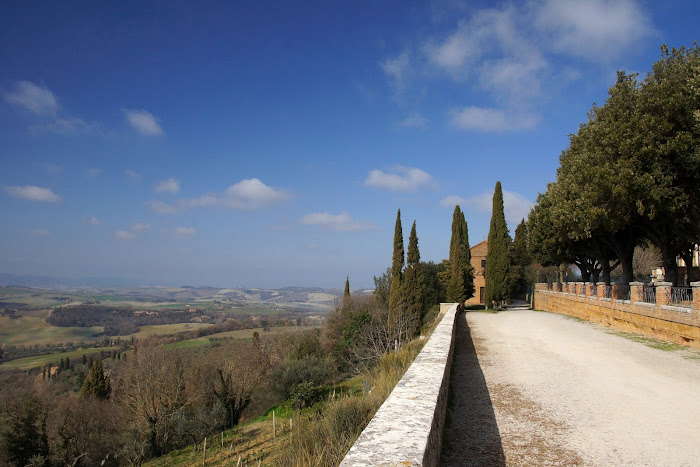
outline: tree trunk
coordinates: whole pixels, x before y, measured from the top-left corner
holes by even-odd
[[[610,263],[608,259],[606,259],[600,262],[602,267],[601,270],[602,282],[604,282],[606,286],[610,286],[610,274],[611,270]]]
[[[632,251],[620,257],[620,263],[622,267],[622,273],[621,282],[623,286],[628,286],[630,282],[632,282],[634,277],[633,266],[633,248]],[[608,281],[608,285],[610,285]]]
[[[664,280],[673,284],[673,286],[678,286],[678,269],[675,252],[671,251],[671,248],[665,246],[660,248],[662,256],[662,263],[664,270]]]

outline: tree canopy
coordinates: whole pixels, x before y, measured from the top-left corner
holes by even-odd
[[[541,264],[573,263],[579,267],[584,280],[597,280],[598,274],[609,285],[611,269],[619,263],[622,269],[621,282],[626,285],[634,277],[633,258],[635,247],[649,241],[659,248],[668,281],[678,283],[676,257],[689,258],[693,245],[700,242],[700,91],[700,50],[695,43],[692,47],[669,50],[662,46],[662,56],[645,79],[640,82],[637,75],[620,71],[604,105],[592,108],[585,123],[570,137],[569,146],[562,152],[556,179],[539,198],[528,219],[529,250]]]

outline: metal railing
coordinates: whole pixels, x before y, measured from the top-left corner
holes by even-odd
[[[666,289],[666,302],[670,305],[692,308],[693,294],[692,287],[670,287]]]
[[[651,285],[643,285],[639,290],[639,301],[647,303],[656,303],[656,290],[655,286]]]
[[[596,285],[592,285],[591,288],[591,292],[590,296],[597,297],[598,293],[598,286]]]
[[[630,300],[631,290],[629,285],[618,285],[616,288],[616,296],[615,298],[619,300]]]

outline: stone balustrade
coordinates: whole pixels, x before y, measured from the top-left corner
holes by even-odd
[[[439,459],[447,405],[449,381],[454,345],[457,304],[441,304],[441,311],[444,315],[420,353],[362,433],[341,463],[340,467],[379,466],[437,466]]]
[[[700,348],[700,282],[691,282],[692,298],[686,290],[673,289],[671,283],[658,281],[653,289],[637,281],[629,284],[629,296],[626,288],[614,285],[610,292],[603,283],[592,284],[580,283],[568,283],[569,293],[563,293],[558,290],[567,290],[567,284],[535,284],[535,308],[574,316],[607,325],[618,329],[636,332],[677,343]],[[678,299],[678,292],[684,292],[684,301]],[[603,294],[608,290],[610,299]]]

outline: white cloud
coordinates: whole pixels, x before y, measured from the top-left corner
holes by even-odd
[[[409,53],[405,51],[396,58],[388,59],[383,62],[381,66],[386,76],[394,90],[396,95],[398,95],[404,92],[406,88],[406,83],[411,64]]]
[[[467,65],[472,65],[481,56],[481,49],[478,43],[478,37],[473,34],[473,29],[465,22],[460,22],[458,28],[451,34],[441,41],[431,40],[426,43],[423,47],[424,52],[432,63],[455,76],[461,75],[464,72]]]
[[[147,201],[146,205],[154,212],[160,214],[173,214],[177,212],[176,207],[166,203],[158,200]]]
[[[234,209],[253,210],[288,199],[291,196],[282,190],[272,188],[256,178],[245,179],[227,188],[223,194],[206,194],[194,199],[184,201],[185,206],[194,208],[199,207],[214,206]]]
[[[59,105],[55,96],[48,88],[37,85],[29,81],[22,81],[16,84],[14,91],[8,92],[4,94],[4,99],[11,103],[19,106],[37,115],[53,115],[58,109]]]
[[[535,25],[540,31],[548,36],[546,43],[551,44],[553,50],[565,54],[582,57],[594,62],[607,62],[619,57],[627,50],[634,48],[641,40],[654,34],[654,29],[650,18],[636,0],[590,0],[583,2],[575,0],[546,0],[535,5]]]
[[[117,230],[114,235],[116,239],[123,240],[131,240],[135,238],[134,234],[128,231],[124,230]]]
[[[131,231],[136,232],[144,232],[149,230],[150,228],[150,224],[146,223],[136,223],[131,226]]]
[[[195,198],[178,200],[175,204],[170,204],[159,201],[153,200],[146,203],[152,211],[161,214],[172,214],[189,209],[208,207],[214,207],[245,210],[254,210],[286,200],[292,197],[287,192],[269,186],[256,178],[243,180],[228,187],[223,193],[207,193]]]
[[[140,180],[141,176],[138,172],[137,174],[136,172],[129,169],[126,169],[125,171],[125,175],[126,175],[130,178],[136,180]]]
[[[400,166],[396,166],[386,172],[376,169],[371,171],[364,183],[365,186],[372,186],[387,189],[391,191],[405,191],[412,192],[424,186],[431,187],[435,187],[435,182],[431,175],[420,169]]]
[[[427,125],[428,120],[424,117],[417,113],[410,113],[405,119],[398,123],[398,127],[411,128],[420,128],[425,129]]]
[[[43,229],[34,229],[30,232],[35,236],[50,236],[51,234],[51,232],[47,230]]]
[[[534,114],[512,112],[500,109],[470,106],[460,109],[454,109],[450,111],[450,122],[453,127],[460,130],[469,130],[487,132],[524,130],[534,128],[539,121],[540,117]]]
[[[178,238],[186,238],[194,236],[196,233],[196,229],[192,227],[177,227],[175,230],[175,236]]]
[[[8,194],[14,197],[35,201],[57,203],[61,201],[61,198],[53,192],[50,188],[46,188],[30,185],[24,186],[5,186],[4,189]]]
[[[143,109],[123,109],[128,122],[132,127],[142,134],[152,136],[158,136],[164,133],[156,118],[149,112]]]
[[[94,226],[100,225],[100,222],[98,218],[94,217],[91,217],[87,219],[87,223]]]
[[[61,135],[67,135],[85,133],[89,133],[97,128],[96,124],[87,122],[82,119],[74,117],[56,117],[56,118],[42,125],[36,125],[32,127],[32,129],[39,130],[46,130]]]
[[[444,198],[440,201],[440,206],[447,207],[451,208],[457,205],[466,205],[468,201],[464,198],[456,195],[451,195]]]
[[[180,189],[180,182],[172,178],[159,182],[155,187],[154,191],[158,193],[168,193],[177,194]]]
[[[527,217],[534,203],[518,193],[503,190],[504,214],[507,222],[513,227],[520,223],[522,219]],[[483,193],[469,198],[465,198],[454,195],[448,196],[440,201],[440,205],[444,207],[453,207],[458,204],[464,208],[468,207],[480,212],[491,213],[493,204],[493,193]]]
[[[310,225],[316,225],[331,230],[343,232],[353,232],[371,230],[375,230],[379,227],[370,222],[356,221],[352,219],[350,215],[344,212],[334,215],[327,212],[305,214],[299,221],[301,224]]]

